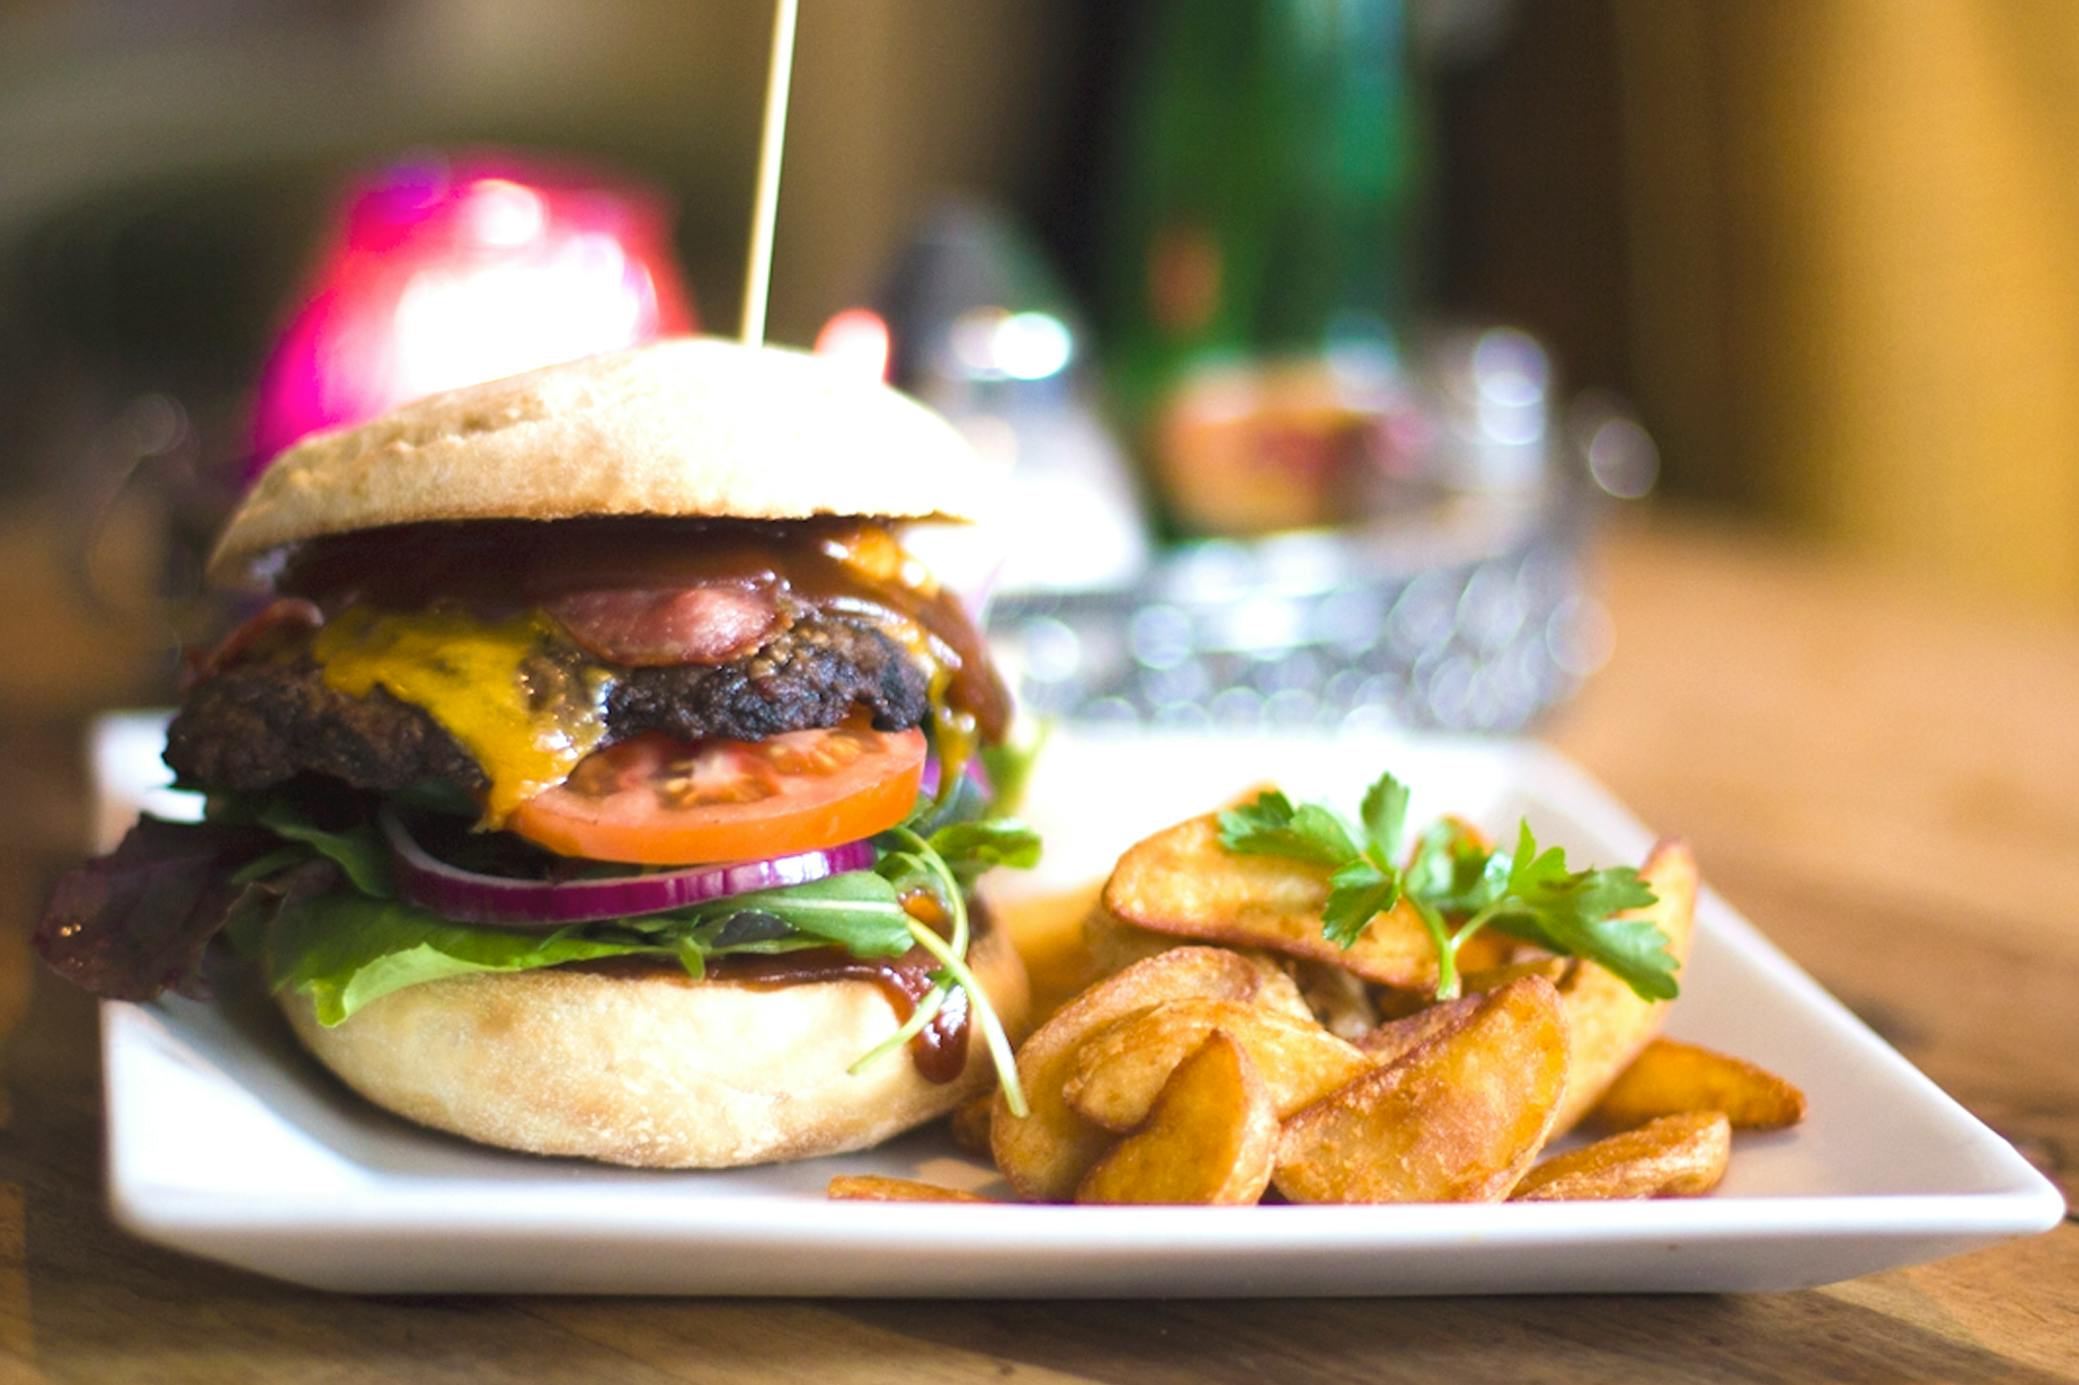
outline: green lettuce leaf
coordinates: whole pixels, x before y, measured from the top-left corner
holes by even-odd
[[[874,871],[856,871],[786,888],[738,895],[683,914],[661,916],[670,932],[673,921],[711,954],[732,950],[725,931],[754,919],[771,919],[793,933],[818,943],[837,944],[859,957],[898,957],[913,945],[909,917],[894,885]]]
[[[964,889],[988,870],[1000,866],[1022,869],[1034,868],[1041,858],[1042,844],[1038,833],[1016,818],[994,817],[978,821],[955,823],[928,834],[928,843],[942,858]]]
[[[456,923],[394,896],[386,847],[370,822],[338,829],[322,826],[288,798],[235,800],[219,808],[222,821],[261,827],[285,844],[253,861],[232,883],[255,888],[322,861],[338,867],[338,884],[314,897],[302,892],[241,922],[240,941],[264,955],[270,982],[310,996],[322,1024],[337,1025],[369,1002],[405,987],[476,972],[514,972],[616,956],[673,958],[697,979],[714,957],[738,953],[768,954],[835,946],[861,958],[898,958],[916,945],[912,920],[902,903],[905,889],[936,886],[920,859],[884,848],[881,866],[780,889],[750,893],[671,913],[574,925],[552,932],[526,932]],[[962,885],[993,865],[1029,865],[1038,857],[1038,836],[1009,819],[943,824],[919,849],[944,852]]]
[[[211,821],[255,825],[333,862],[360,893],[382,898],[393,896],[388,850],[373,822],[363,820],[343,829],[329,829],[318,824],[291,799],[280,795],[254,799],[235,799],[211,815]]]
[[[271,984],[311,996],[321,1023],[337,1025],[372,1000],[409,986],[470,973],[519,971],[616,956],[651,956],[675,959],[694,977],[703,975],[708,958],[735,953],[773,953],[836,945],[860,957],[896,957],[908,952],[914,941],[893,885],[872,872],[856,872],[775,891],[748,894],[683,913],[571,926],[546,934],[461,925],[402,901],[376,899],[345,888],[286,903],[272,922],[265,943]]]
[[[1367,861],[1356,859],[1331,875],[1331,891],[1324,905],[1323,930],[1325,936],[1346,950],[1357,942],[1373,918],[1394,908],[1401,896],[1402,886],[1397,876],[1379,870]]]
[[[310,899],[290,901],[276,916],[266,944],[271,984],[310,996],[321,1024],[338,1025],[363,1006],[398,989],[454,976],[485,972],[512,972],[613,956],[652,955],[677,958],[677,949],[668,942],[585,936],[576,926],[544,935],[455,925],[412,905],[336,889]]]
[[[984,746],[979,753],[993,791],[993,800],[989,807],[990,813],[1014,815],[1021,810],[1029,783],[1040,753],[1049,738],[1052,726],[1044,724],[1017,741]]]

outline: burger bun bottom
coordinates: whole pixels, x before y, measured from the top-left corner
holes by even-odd
[[[965,1069],[953,1083],[928,1082],[907,1053],[890,1053],[856,1076],[847,1069],[890,1034],[900,1019],[881,989],[866,980],[839,980],[762,987],[690,978],[660,969],[631,971],[561,967],[521,973],[469,975],[408,987],[369,1003],[337,1027],[320,1026],[308,997],[284,992],[279,1001],[302,1045],[366,1099],[413,1122],[504,1149],[654,1168],[720,1168],[806,1158],[867,1148],[941,1115],[993,1084],[994,1072],[982,1034],[971,1029]],[[1030,998],[1024,967],[1003,930],[983,927],[975,934],[966,959],[1014,1036],[1026,1018]]]

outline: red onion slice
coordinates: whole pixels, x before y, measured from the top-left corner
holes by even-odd
[[[655,914],[754,891],[791,886],[871,867],[876,857],[873,845],[863,840],[824,849],[760,860],[693,867],[667,873],[550,883],[475,873],[442,862],[422,848],[387,808],[378,817],[389,846],[400,892],[411,902],[455,921],[525,931],[548,931],[572,924]]]

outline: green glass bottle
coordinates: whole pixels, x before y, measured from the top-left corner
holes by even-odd
[[[1242,534],[1350,519],[1370,506],[1384,466],[1382,423],[1397,388],[1396,344],[1409,308],[1421,142],[1408,65],[1402,0],[1150,0],[1128,88],[1111,186],[1107,276],[1108,374],[1118,406],[1176,532]]]

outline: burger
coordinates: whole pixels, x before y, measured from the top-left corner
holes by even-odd
[[[62,975],[104,997],[205,996],[230,967],[258,976],[314,1059],[372,1102],[410,1120],[493,1146],[641,1166],[722,1167],[855,1150],[932,1119],[1001,1079],[1017,1097],[1005,1031],[1022,1022],[1028,994],[1020,960],[970,892],[984,869],[1036,860],[1038,839],[1003,812],[1020,770],[1006,746],[1010,700],[968,613],[902,544],[904,524],[975,519],[995,479],[947,423],[906,397],[807,354],[684,338],[432,396],[359,426],[308,438],[274,462],[230,521],[209,563],[214,582],[270,599],[190,669],[164,754],[179,784],[205,796],[201,821],[141,820],[116,849],[61,878],[36,932],[39,952]]]

